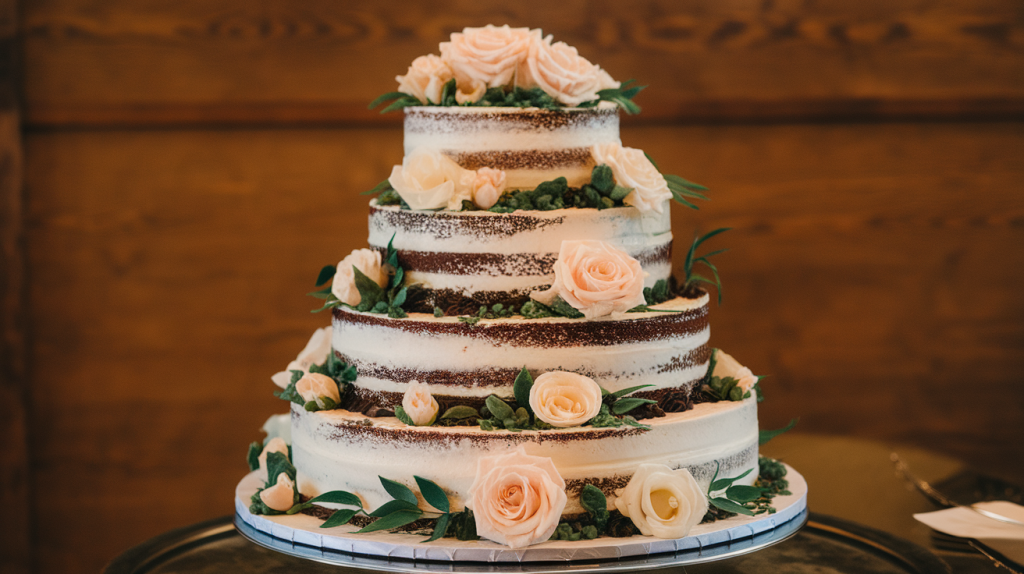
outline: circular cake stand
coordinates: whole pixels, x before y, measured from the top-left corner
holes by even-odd
[[[750,517],[739,515],[728,519],[695,526],[688,537],[677,539],[660,539],[638,535],[626,538],[602,537],[592,540],[546,542],[515,550],[486,540],[465,541],[446,538],[423,544],[430,534],[380,532],[355,535],[356,527],[349,525],[327,529],[320,529],[321,520],[304,514],[271,516],[253,515],[248,509],[250,498],[263,484],[255,473],[249,473],[236,488],[234,524],[241,535],[259,545],[287,554],[320,562],[392,572],[564,572],[568,566],[573,572],[599,572],[640,570],[714,561],[749,553],[785,540],[797,533],[807,520],[806,502],[807,484],[802,476],[787,464],[790,495],[774,498],[775,513]]]

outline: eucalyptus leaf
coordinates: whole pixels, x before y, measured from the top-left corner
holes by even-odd
[[[446,410],[444,414],[441,415],[440,419],[462,419],[474,417],[479,418],[479,414],[477,410],[471,407],[464,405],[456,405]]]
[[[380,482],[384,488],[391,496],[397,500],[403,500],[412,504],[413,505],[417,505],[417,498],[410,488],[403,484],[383,477],[379,477]]]
[[[726,491],[726,497],[731,500],[740,503],[751,502],[761,497],[763,490],[760,488],[754,486],[740,485],[732,485]]]
[[[733,478],[721,479],[716,480],[711,483],[709,488],[709,492],[715,492],[729,487],[736,481],[748,475],[754,469],[748,469],[748,470]]]
[[[318,527],[323,528],[329,528],[348,524],[358,511],[354,509],[340,509],[335,512],[323,523]]]
[[[431,537],[424,541],[423,543],[435,541],[445,536],[452,516],[448,513],[443,513],[438,519]]]
[[[497,396],[492,394],[485,399],[485,404],[492,415],[499,420],[503,421],[507,419],[514,419],[514,412],[509,405]]]
[[[727,512],[751,516],[755,515],[752,511],[737,503],[725,498],[718,497],[716,498],[712,498],[708,501],[716,507]]]
[[[611,410],[614,414],[624,414],[636,408],[646,404],[656,404],[658,401],[647,399],[628,397],[617,401],[612,405]]]
[[[336,267],[332,265],[327,265],[322,268],[319,273],[316,281],[315,286],[320,286],[328,281],[333,279],[336,273]]]
[[[421,517],[422,511],[413,512],[411,511],[397,511],[381,518],[360,529],[357,533],[365,533],[392,529],[407,525],[415,521]]]
[[[513,392],[516,402],[522,407],[526,409],[529,413],[531,409],[529,402],[530,393],[533,383],[533,378],[524,366],[519,373],[516,378],[513,385]]]
[[[426,502],[443,513],[448,513],[450,510],[450,505],[446,493],[437,484],[427,479],[417,476],[413,476]]]
[[[334,503],[362,507],[361,499],[357,496],[349,492],[337,490],[324,493],[310,500],[309,503]]]
[[[417,505],[401,499],[397,499],[386,502],[368,515],[372,517],[383,517],[395,512],[401,511],[416,512],[421,512]]]

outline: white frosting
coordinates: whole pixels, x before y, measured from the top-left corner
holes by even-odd
[[[434,481],[447,491],[454,510],[462,508],[480,457],[513,450],[521,443],[529,455],[550,457],[566,482],[628,477],[643,463],[665,464],[671,468],[689,467],[703,489],[707,488],[718,461],[723,467],[719,478],[735,476],[750,468],[755,471],[739,482],[750,485],[756,477],[758,430],[755,398],[739,402],[700,403],[689,411],[643,421],[653,429],[639,434],[629,427],[606,429],[579,427],[549,431],[483,431],[476,427],[409,427],[392,418],[371,419],[374,426],[384,432],[351,432],[342,425],[367,420],[365,416],[341,410],[309,413],[293,405],[293,450],[300,491],[308,497],[339,488],[359,495],[370,510],[391,499],[381,487],[378,475],[415,487],[414,474]],[[572,492],[565,513],[581,512],[578,499]],[[567,435],[580,437],[573,440],[552,440]]]

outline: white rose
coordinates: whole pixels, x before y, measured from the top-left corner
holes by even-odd
[[[441,58],[435,55],[427,55],[416,58],[412,63],[405,76],[397,76],[395,80],[399,82],[398,91],[412,95],[425,103],[440,104],[442,90],[445,84],[454,77],[452,71]]]
[[[604,89],[620,87],[620,83],[615,81],[603,70],[579,55],[576,49],[562,42],[552,43],[552,35],[542,38],[540,30],[534,30],[531,35],[529,51],[522,68],[521,85],[528,88],[538,86],[545,92],[566,105],[572,106],[599,98],[597,92]]]
[[[625,204],[633,206],[643,212],[654,211],[661,213],[667,200],[672,199],[672,194],[664,177],[647,157],[642,150],[622,147],[619,143],[611,142],[610,143],[596,144],[591,149],[593,158],[598,165],[608,165],[612,170],[616,183],[633,190],[622,200]]]
[[[429,426],[435,422],[439,409],[439,404],[432,396],[428,384],[418,382],[414,380],[408,383],[407,389],[403,397],[402,406],[406,413],[412,420],[415,426]]]
[[[289,412],[284,414],[274,415],[269,417],[262,427],[263,432],[267,433],[268,439],[280,438],[286,443],[290,443],[291,439],[291,427],[290,422],[291,416]]]
[[[601,387],[591,378],[574,373],[561,371],[553,371],[539,375],[530,390],[529,403],[535,415],[544,422],[556,427],[571,427],[583,424],[599,414],[602,402]]]
[[[382,266],[381,255],[379,251],[364,248],[355,250],[338,263],[332,285],[332,294],[341,301],[350,305],[358,305],[361,300],[361,296],[356,286],[353,267],[358,268],[362,273],[382,287],[386,285],[388,277]],[[329,349],[330,342],[328,338],[326,343]],[[321,341],[321,345],[325,344]]]
[[[530,32],[528,28],[511,28],[507,25],[500,27],[489,25],[482,28],[466,28],[460,33],[452,33],[450,42],[440,43],[441,59],[445,61],[453,71],[459,87],[473,89],[474,82],[481,82],[487,87],[496,87],[508,85],[528,52],[530,43]]]
[[[294,482],[283,472],[279,474],[275,485],[265,489],[260,492],[260,499],[270,508],[282,512],[289,510],[295,504],[295,497]]]
[[[394,167],[388,181],[410,207],[415,210],[424,210],[444,208],[457,193],[464,194],[466,189],[470,186],[475,175],[473,171],[463,169],[456,163],[436,150],[417,149],[404,157],[402,165]]]
[[[301,378],[296,384],[296,390],[305,402],[315,401],[321,409],[327,409],[327,403],[322,399],[329,398],[337,405],[340,401],[340,395],[338,385],[331,377],[318,373],[308,373]]]
[[[472,185],[472,200],[475,205],[482,209],[488,209],[496,204],[506,186],[506,173],[502,170],[485,167],[476,170],[476,175]]]
[[[274,383],[285,389],[291,381],[291,370],[298,370],[308,374],[310,365],[322,364],[326,361],[331,348],[331,343],[333,328],[329,326],[315,331],[305,347],[299,354],[295,360],[289,363],[285,370],[277,373],[271,377]],[[379,262],[380,256],[378,252],[377,257],[377,267],[380,267]],[[351,264],[347,267],[351,270]],[[358,290],[355,294],[358,298]],[[332,291],[335,289],[332,284]]]
[[[266,477],[267,469],[266,463],[267,455],[271,452],[276,452],[281,453],[288,457],[288,445],[283,439],[278,437],[279,438],[273,438],[267,442],[258,458],[259,464],[258,471],[262,477]]]
[[[555,277],[551,288],[542,292],[531,293],[532,298],[549,306],[558,295],[570,305],[584,314],[587,320],[625,311],[645,303],[643,292],[645,274],[638,261],[623,251],[603,241],[588,240],[584,241],[563,241],[554,268]]]
[[[641,464],[625,488],[616,490],[615,507],[625,516],[629,517],[643,535],[667,539],[683,538],[702,520],[708,509],[708,501],[700,487],[687,469],[672,470],[663,464]]]
[[[482,458],[478,460],[476,475],[465,505],[473,510],[478,535],[513,548],[519,548],[548,540],[558,524],[567,501],[564,482],[550,458],[527,455],[521,445],[517,450],[509,453]]]
[[[749,391],[753,391],[754,386],[758,381],[758,377],[748,368],[739,364],[737,360],[730,355],[720,350],[716,351],[716,363],[714,371],[712,375],[722,378],[731,377],[738,381],[737,386],[743,390],[744,394]]]

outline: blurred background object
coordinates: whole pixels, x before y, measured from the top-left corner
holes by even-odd
[[[645,149],[664,170],[710,186],[712,199],[697,212],[674,207],[677,270],[693,233],[727,225],[736,229],[716,239],[726,298],[712,314],[712,342],[764,375],[761,426],[772,429],[799,415],[801,431],[848,435],[927,447],[1020,482],[1024,480],[1024,4],[1017,0],[871,1],[570,1],[371,3],[308,1],[0,0],[0,502],[4,509],[0,570],[13,573],[92,573],[124,549],[163,531],[231,512],[233,487],[245,470],[245,450],[268,415],[286,410],[269,381],[330,318],[308,313],[319,302],[307,297],[319,268],[366,244],[366,191],[381,181],[402,158],[401,113],[380,115],[365,108],[419,55],[434,53],[451,32],[488,23],[540,27],[619,78],[651,85],[637,99],[644,112],[622,120],[624,144]]]

